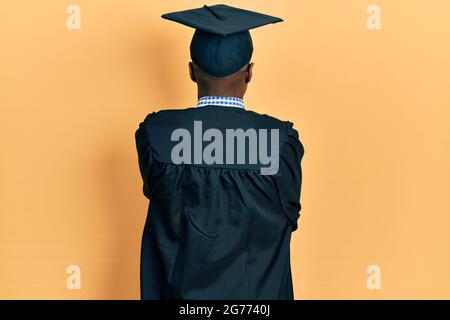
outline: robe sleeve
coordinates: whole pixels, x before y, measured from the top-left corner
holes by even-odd
[[[298,227],[297,221],[300,216],[301,206],[300,198],[301,194],[302,174],[301,163],[304,153],[304,149],[302,144],[299,139],[299,134],[293,127],[292,122],[287,122],[287,133],[286,140],[282,148],[280,155],[280,163],[277,187],[282,208],[292,227],[292,231],[295,231]]]
[[[136,145],[138,157],[139,167],[141,175],[143,182],[143,192],[146,197],[150,199],[152,195],[152,187],[151,189],[152,181],[152,173],[154,165],[153,153],[150,145],[150,141],[148,132],[147,128],[148,124],[148,116],[139,126],[135,134]]]

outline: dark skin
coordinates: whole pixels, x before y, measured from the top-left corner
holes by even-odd
[[[189,62],[189,71],[191,80],[197,84],[198,90],[198,98],[206,96],[213,96],[236,97],[242,99],[246,93],[248,84],[252,80],[253,63],[250,63],[242,68],[240,71],[226,77],[218,78],[208,75],[192,62]]]

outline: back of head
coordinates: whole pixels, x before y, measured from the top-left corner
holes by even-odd
[[[253,45],[249,30],[225,36],[223,36],[212,33],[196,30],[192,39],[190,47],[191,58],[193,62],[209,75],[218,78],[225,77],[234,74],[239,71],[250,62],[253,52]]]

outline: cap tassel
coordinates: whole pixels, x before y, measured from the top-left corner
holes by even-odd
[[[203,8],[205,8],[213,15],[218,19],[221,20],[225,20],[225,17],[221,15],[220,15],[211,8],[206,5],[204,5]]]

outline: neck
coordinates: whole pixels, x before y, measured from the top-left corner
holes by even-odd
[[[198,98],[200,98],[206,96],[215,96],[230,97],[234,97],[242,99],[244,98],[244,94],[243,92],[227,90],[206,90],[199,88],[198,89]]]

